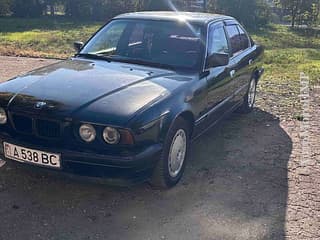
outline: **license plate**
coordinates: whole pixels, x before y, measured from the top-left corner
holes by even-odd
[[[28,163],[54,168],[60,168],[61,166],[61,155],[59,154],[50,153],[36,150],[23,147],[8,143],[4,142],[4,149],[5,157],[9,159],[24,163]]]

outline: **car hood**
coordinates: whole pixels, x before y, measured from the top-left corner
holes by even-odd
[[[18,77],[0,85],[0,97],[2,102],[7,100],[7,106],[10,112],[20,112],[33,113],[55,118],[59,117],[78,118],[83,121],[98,122],[96,123],[122,124],[133,116],[138,111],[169,94],[172,90],[180,85],[183,81],[179,80],[175,81],[173,80],[176,73],[168,70],[150,68],[136,65],[113,62],[109,63],[105,61],[95,61],[83,59],[70,59],[32,72],[26,75]],[[171,84],[167,84],[164,79],[168,79],[169,76]]]

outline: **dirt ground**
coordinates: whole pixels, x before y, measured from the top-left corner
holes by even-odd
[[[8,163],[0,169],[0,240],[23,239],[83,240],[81,239],[134,240],[162,239],[183,240],[241,240],[276,239],[320,239],[320,125],[319,121],[320,107],[320,88],[316,88],[311,92],[310,103],[311,120],[307,123],[295,120],[280,118],[271,111],[260,109],[268,109],[264,100],[273,96],[266,96],[260,88],[256,111],[248,115],[233,115],[194,143],[186,172],[181,184],[169,191],[155,191],[146,184],[132,187],[113,187],[73,177],[68,177],[14,165]],[[51,60],[0,57],[0,81],[5,80],[34,68],[55,62]]]

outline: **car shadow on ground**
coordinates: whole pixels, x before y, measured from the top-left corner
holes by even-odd
[[[225,239],[285,239],[286,204],[288,191],[287,166],[292,150],[291,139],[281,127],[277,118],[269,113],[256,109],[251,115],[234,115],[208,132],[193,144],[187,169],[181,184],[168,191],[159,191],[151,189],[147,184],[126,188],[115,187],[85,182],[45,173],[10,164],[0,169],[0,215],[0,239],[152,239],[202,239],[206,240]]]

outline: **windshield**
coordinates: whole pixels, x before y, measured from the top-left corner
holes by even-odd
[[[95,57],[100,57],[112,61],[119,61],[159,67],[179,69],[179,68],[188,69],[198,69],[203,58],[202,54],[201,25],[194,25],[184,22],[163,21],[141,20],[113,20],[97,33],[86,45],[80,53],[80,56]]]

